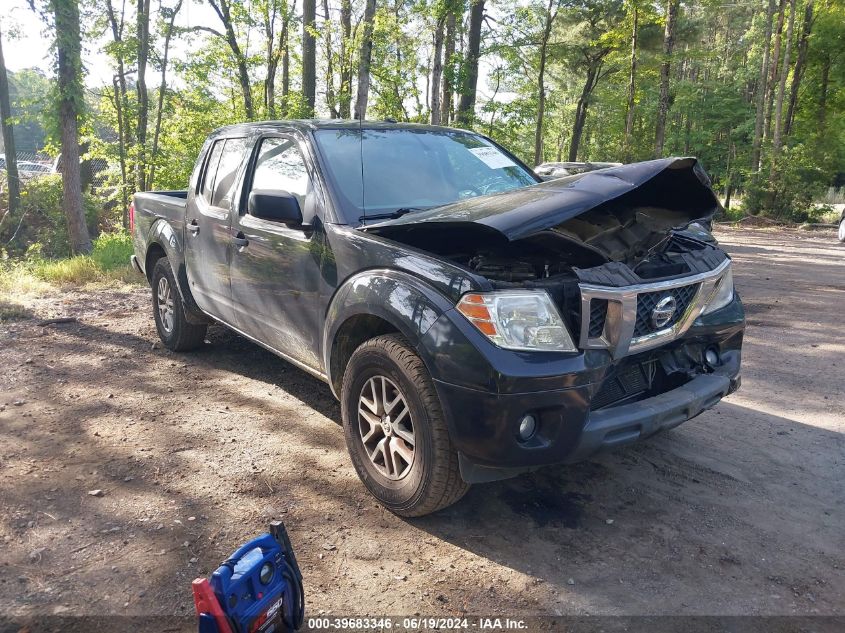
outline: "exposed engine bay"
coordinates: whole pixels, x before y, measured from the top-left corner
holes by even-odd
[[[707,178],[695,159],[665,159],[592,172],[507,192],[462,201],[447,206],[407,215],[399,220],[371,226],[367,230],[424,251],[441,255],[504,288],[512,284],[549,286],[569,279],[613,286],[633,285],[648,280],[667,279],[711,270],[726,258],[707,230],[696,222],[709,221],[720,206]]]
[[[695,232],[674,229],[667,223],[665,210],[648,207],[624,210],[594,210],[528,237],[513,241],[480,227],[464,224],[451,227],[448,231],[434,225],[422,225],[402,232],[402,243],[441,255],[498,285],[506,286],[512,284],[592,277],[591,281],[617,286],[696,273],[711,269],[724,259],[724,254],[713,244],[706,241],[708,233],[700,228]],[[587,271],[598,269],[623,275],[623,279],[615,284],[612,280],[599,281]]]

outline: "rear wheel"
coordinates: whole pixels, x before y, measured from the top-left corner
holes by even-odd
[[[845,243],[845,216],[840,220],[838,230],[838,237],[839,241]]]
[[[157,330],[162,343],[168,348],[174,351],[185,351],[197,348],[203,343],[207,329],[207,324],[194,324],[187,321],[181,296],[178,289],[176,279],[169,261],[165,256],[156,261],[151,281],[153,310]]]
[[[405,339],[398,335],[383,335],[365,342],[354,352],[344,375],[341,397],[342,413],[346,443],[356,470],[363,483],[375,498],[391,511],[402,516],[420,516],[434,512],[459,500],[470,487],[460,478],[456,452],[451,443],[439,400],[429,374],[422,361]]]

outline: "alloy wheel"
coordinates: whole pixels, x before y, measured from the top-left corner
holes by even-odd
[[[387,478],[396,481],[405,477],[411,470],[415,456],[415,445],[416,441],[412,419],[406,399],[395,383],[385,376],[377,375],[372,377],[365,383],[359,396],[358,409],[358,423],[360,436],[369,459],[378,472]]]
[[[162,327],[166,333],[172,332],[174,323],[174,302],[171,285],[166,277],[162,276],[159,280],[157,290],[157,307]]]

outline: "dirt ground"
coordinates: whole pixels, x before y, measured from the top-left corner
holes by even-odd
[[[325,385],[236,335],[215,326],[203,350],[181,356],[158,345],[146,288],[92,292],[69,291],[29,301],[32,318],[0,325],[0,614],[191,614],[190,580],[210,573],[237,545],[262,531],[272,516],[285,520],[304,574],[308,615],[702,614],[845,615],[845,248],[829,233],[760,229],[721,229],[717,236],[735,259],[735,278],[748,314],[742,389],[712,410],[671,432],[576,466],[550,468],[509,481],[475,486],[460,503],[434,516],[406,521],[382,510],[361,486],[346,455],[338,405]],[[38,318],[74,316],[79,322],[38,326]]]

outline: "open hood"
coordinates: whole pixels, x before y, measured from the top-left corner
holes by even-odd
[[[615,214],[615,208],[624,209],[643,207],[661,210],[661,223],[666,230],[685,226],[695,220],[710,219],[721,206],[710,185],[709,178],[695,158],[667,158],[609,168],[566,177],[511,191],[469,199],[424,211],[410,213],[397,219],[366,226],[364,230],[388,237],[398,237],[408,230],[425,225],[471,225],[485,227],[511,241],[527,237],[559,225],[599,207],[611,214]]]

